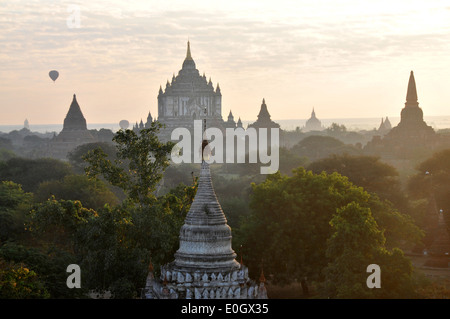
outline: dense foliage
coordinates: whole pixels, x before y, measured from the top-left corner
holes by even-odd
[[[273,280],[282,283],[297,281],[301,282],[305,277],[312,281],[323,282],[331,270],[330,263],[338,267],[337,259],[340,255],[332,245],[349,246],[349,251],[367,253],[364,245],[373,245],[382,250],[386,250],[386,241],[397,243],[402,239],[420,239],[422,235],[420,231],[407,216],[395,211],[387,204],[349,182],[347,178],[335,173],[329,175],[324,172],[318,175],[299,167],[290,178],[277,173],[270,176],[261,184],[254,184],[251,204],[252,212],[237,232],[239,238],[246,251],[246,260],[254,274],[259,272],[263,264],[264,272],[272,275]],[[362,221],[363,226],[351,226],[358,231],[351,233],[357,238],[336,237],[341,234],[339,227],[343,220],[338,218],[345,213],[349,214],[347,210],[352,211],[352,218],[365,218],[364,215],[369,215],[372,232],[379,234],[375,241],[367,232],[362,238],[356,235],[364,232],[364,227],[368,227],[368,222]],[[340,297],[340,294],[333,293],[326,296]],[[368,267],[362,262],[359,267]],[[361,273],[366,269],[360,268]],[[352,245],[359,249],[352,249]],[[334,230],[339,232],[333,235]]]
[[[443,214],[449,211],[450,151],[444,151],[436,154],[418,166],[416,174],[409,179],[406,194],[403,190],[397,170],[376,157],[362,156],[359,148],[332,137],[311,135],[304,138],[293,148],[280,148],[280,172],[267,176],[259,175],[259,164],[235,164],[211,165],[214,188],[233,232],[233,247],[249,268],[251,277],[257,279],[263,269],[270,285],[281,285],[296,282],[302,283],[304,295],[316,288],[312,297],[329,298],[402,298],[444,295],[449,292],[439,286],[418,284],[411,263],[402,251],[414,247],[423,247],[430,205],[443,210]],[[137,298],[144,286],[150,261],[158,276],[159,266],[172,261],[179,244],[179,231],[196,193],[198,164],[169,165],[169,156],[173,143],[161,143],[156,135],[160,126],[155,122],[152,127],[140,131],[122,130],[115,134],[113,144],[97,143],[81,146],[70,154],[68,163],[52,159],[27,159],[15,156],[7,147],[0,150],[0,298],[87,298],[90,292],[111,292],[114,298]],[[377,263],[382,270],[382,289],[368,289],[366,266]],[[81,269],[82,289],[69,289],[66,285],[68,264],[78,264]],[[345,128],[335,125],[328,132],[350,135]]]

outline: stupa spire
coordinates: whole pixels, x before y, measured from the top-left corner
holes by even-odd
[[[413,70],[410,72],[410,76],[408,84],[406,100],[405,106],[407,107],[414,106],[418,106],[418,100],[416,86]]]
[[[196,66],[191,54],[190,43],[189,39],[187,43],[187,48],[186,57],[183,63],[182,69],[185,70],[196,70]]]
[[[192,57],[190,47],[190,41],[188,40],[187,44],[187,48],[186,59],[192,60]]]

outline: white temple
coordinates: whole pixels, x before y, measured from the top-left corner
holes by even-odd
[[[142,298],[148,299],[267,299],[267,293],[264,284],[265,279],[262,275],[259,285],[248,278],[248,267],[236,261],[236,254],[233,250],[231,244],[232,238],[231,231],[224,213],[217,199],[212,183],[209,164],[208,165],[206,157],[202,156],[202,161],[197,193],[186,217],[185,222],[180,231],[180,244],[174,261],[161,267],[160,279],[155,278],[151,266]],[[208,141],[204,139],[202,145],[203,155],[206,153]],[[206,122],[204,118],[204,133]]]

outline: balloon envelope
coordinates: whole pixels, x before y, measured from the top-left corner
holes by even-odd
[[[126,130],[129,126],[129,121],[125,120],[121,120],[119,123],[119,125],[122,129]]]
[[[59,74],[59,72],[55,70],[53,70],[49,72],[49,74],[50,78],[54,81],[58,78]]]

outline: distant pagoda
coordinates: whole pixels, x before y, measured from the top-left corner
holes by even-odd
[[[423,118],[423,111],[419,106],[415,80],[413,71],[411,71],[408,83],[405,106],[401,111],[401,119],[398,125],[389,130],[379,131],[381,134],[386,133],[382,139],[381,136],[375,136],[372,141],[368,142],[364,149],[366,153],[399,158],[408,158],[417,154],[426,154],[436,148],[440,142],[438,137],[432,127],[427,125]],[[391,123],[386,119],[384,123],[384,128]]]
[[[258,284],[248,278],[248,267],[236,261],[236,254],[232,248],[231,242],[232,238],[231,231],[224,213],[217,199],[212,183],[209,164],[205,155],[208,143],[205,134],[206,124],[204,119],[202,150],[202,160],[197,192],[180,232],[180,241],[179,248],[175,255],[174,261],[161,267],[160,279],[154,278],[152,266],[150,266],[145,289],[143,291],[142,298],[149,299],[241,299],[268,298],[263,280]]]
[[[314,108],[313,109],[311,115],[311,116],[306,122],[303,131],[307,132],[308,131],[319,131],[323,130],[323,128],[321,122],[316,116]]]
[[[236,122],[234,121],[234,117],[231,111],[232,110],[230,110],[227,121],[224,124],[226,128],[236,128]]]
[[[77,101],[76,96],[74,93],[73,98],[73,99],[67,114],[64,120],[63,131],[67,132],[68,131],[87,131],[87,125],[86,120]]]
[[[383,118],[382,117],[380,125],[377,131],[381,134],[384,135],[388,133],[392,128],[392,126],[387,116],[385,119]]]
[[[150,128],[153,121],[153,118],[150,111],[149,111],[146,122],[144,123],[142,119],[141,120],[139,124],[136,122],[135,126],[134,124],[132,130],[136,132],[138,132],[143,129],[145,128],[146,129]]]
[[[408,85],[405,106],[401,111],[401,118],[400,123],[389,132],[386,138],[392,140],[398,140],[409,141],[416,144],[419,141],[428,141],[436,136],[432,127],[427,125],[423,118],[423,111],[419,106],[417,93],[415,80],[413,71],[411,70]]]
[[[77,101],[75,93],[72,102],[65,118],[62,131],[51,140],[50,147],[52,156],[61,159],[66,159],[67,153],[80,145],[87,143],[95,142],[96,140],[87,128],[86,120]]]
[[[268,109],[264,98],[263,98],[259,114],[258,113],[257,120],[253,123],[248,125],[248,127],[261,128],[280,128],[279,124],[271,120],[271,117],[268,111]]]

